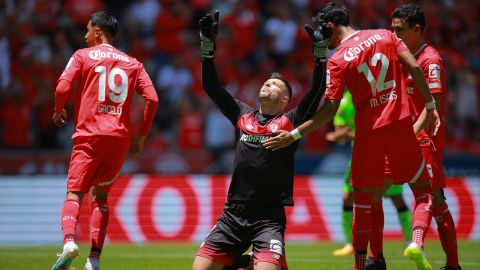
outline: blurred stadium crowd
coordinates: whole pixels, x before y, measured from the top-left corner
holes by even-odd
[[[167,161],[162,163],[166,171],[188,171],[188,164],[181,159],[201,155],[207,160],[203,172],[224,172],[226,164],[230,161],[234,142],[233,128],[206,97],[201,86],[197,21],[201,15],[215,9],[220,10],[220,31],[217,43],[216,64],[222,84],[237,98],[252,105],[256,104],[259,87],[272,71],[279,71],[290,80],[294,90],[293,107],[309,88],[313,63],[310,42],[302,27],[328,0],[137,0],[133,1],[119,0],[0,0],[0,149],[8,151],[50,150],[69,152],[71,144],[72,123],[69,128],[57,129],[51,122],[56,81],[74,51],[86,46],[84,36],[91,12],[104,9],[113,13],[119,20],[121,29],[114,45],[143,62],[155,85],[160,101],[159,109],[145,149],[144,155],[153,154]],[[480,154],[480,120],[479,116],[480,94],[480,1],[456,0],[416,1],[423,6],[427,16],[426,40],[441,52],[446,65],[448,78],[446,105],[447,152]],[[396,6],[407,1],[381,0],[364,1],[346,0],[345,4],[352,10],[351,21],[359,28],[389,28],[391,13]],[[325,154],[333,146],[324,139],[327,128],[319,130],[305,139],[300,151]],[[138,100],[134,115],[139,118],[144,107]],[[73,94],[67,109],[72,115]],[[217,164],[208,162],[218,160]]]

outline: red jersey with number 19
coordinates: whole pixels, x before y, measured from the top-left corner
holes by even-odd
[[[402,71],[402,67],[398,59],[398,54],[403,51],[408,50],[404,43],[389,30],[379,29],[375,30],[361,30],[353,33],[343,40],[327,63],[327,88],[325,98],[339,101],[347,88],[351,93],[356,112],[355,121],[356,133],[366,134],[370,131],[407,117],[410,115],[408,100],[405,89],[406,84]]]
[[[429,87],[430,92],[433,94],[441,94],[438,111],[439,114],[442,118],[444,111],[444,103],[446,87],[445,70],[442,58],[438,52],[430,45],[424,44],[414,55],[417,60],[418,65],[422,68]],[[418,118],[426,106],[420,94],[416,89],[412,77],[408,74],[407,85],[407,92],[411,101],[411,109],[414,123]],[[429,134],[424,129],[417,134],[417,139],[419,140],[421,145],[428,145],[432,139],[436,149],[441,153],[443,150],[445,142],[445,130],[443,125],[443,121],[441,121],[441,125],[436,136],[431,138]]]
[[[105,136],[128,137],[132,136],[130,128],[130,109],[134,89],[148,100],[157,95],[147,89],[153,87],[152,83],[142,64],[135,59],[108,44],[103,44],[76,51],[69,61],[64,71],[58,80],[66,80],[72,82],[80,80],[76,93],[75,112],[74,118],[75,128],[72,138],[83,136],[93,136],[100,135]],[[153,115],[144,117],[153,120]],[[149,127],[142,127],[147,133]],[[151,110],[147,113],[156,113]]]

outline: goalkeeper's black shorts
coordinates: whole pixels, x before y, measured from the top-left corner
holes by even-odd
[[[284,247],[285,243],[284,239],[286,224],[285,210],[283,205],[277,206],[256,206],[233,202],[228,202],[225,207],[215,226],[207,236],[205,240],[197,254],[197,256],[205,257],[227,265],[231,265],[252,245],[254,259],[254,263],[261,262],[269,262],[280,266],[284,269],[288,269],[286,262]]]

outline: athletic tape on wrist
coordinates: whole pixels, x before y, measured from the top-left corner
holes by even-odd
[[[425,104],[426,110],[432,110],[436,108],[435,100],[433,100]]]
[[[290,130],[290,134],[292,135],[292,137],[295,141],[301,138],[302,137],[298,129],[297,128],[291,131]]]

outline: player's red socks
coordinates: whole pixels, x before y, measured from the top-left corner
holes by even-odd
[[[355,270],[364,270],[366,261],[366,253],[370,234],[371,218],[371,207],[373,200],[374,195],[373,192],[366,192],[358,190],[354,190],[354,197],[353,220],[352,229],[353,245],[355,252]]]
[[[384,216],[382,200],[379,201],[372,204],[371,213],[371,230],[369,239],[370,243],[370,248],[372,257],[376,260],[379,254],[383,254],[383,240],[384,220]]]
[[[108,205],[106,200],[104,201],[92,201],[91,204],[92,209],[91,226],[91,251],[89,257],[94,257],[99,258],[104,242],[106,236],[109,217],[109,210]]]
[[[61,222],[62,230],[64,238],[63,240],[64,244],[70,241],[75,241],[76,229],[80,208],[80,205],[78,201],[73,199],[66,199],[63,204],[61,214]]]
[[[412,189],[415,199],[415,206],[412,217],[412,229],[413,227],[412,242],[418,246],[423,248],[424,239],[425,235],[428,230],[431,221],[432,215],[432,196],[430,193],[430,187]]]
[[[451,214],[446,203],[445,203],[440,206],[434,209],[433,214],[437,224],[437,228],[442,247],[446,255],[446,265],[458,268],[459,264],[458,259],[458,253],[457,244],[456,231],[453,219]]]

